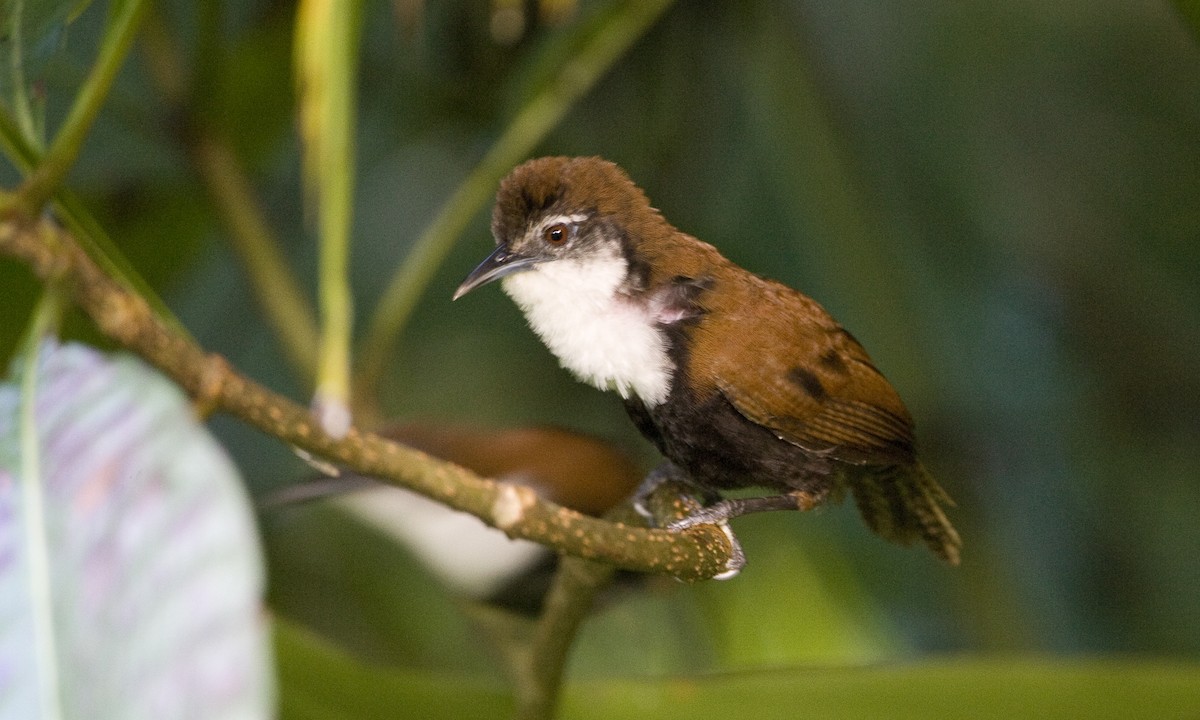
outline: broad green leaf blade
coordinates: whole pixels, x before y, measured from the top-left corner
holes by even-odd
[[[265,718],[271,716],[274,696],[270,656],[262,615],[263,567],[249,505],[234,465],[198,422],[178,389],[139,361],[125,356],[107,357],[84,346],[44,344],[37,363],[33,403],[23,402],[20,380],[0,385],[0,720],[43,720],[36,694],[41,672],[57,674],[57,695],[66,718]],[[30,563],[44,556],[56,652],[41,667],[33,661],[39,644],[29,578],[39,570]],[[31,519],[24,483],[38,483],[43,501],[44,549],[28,547],[39,536],[25,532]],[[25,478],[18,436],[21,422],[30,418],[36,426],[37,476]]]
[[[1200,1],[1196,0],[1174,0],[1174,3],[1179,13],[1185,21],[1193,33],[1200,37]]]
[[[480,675],[495,674],[493,656],[462,610],[460,600],[439,583],[395,539],[362,522],[332,503],[314,503],[271,512],[263,518],[262,531],[271,573],[269,600],[275,619],[286,618],[367,662],[447,673]]]
[[[594,682],[568,687],[560,716],[564,720],[575,718],[636,719],[754,718],[758,720],[817,718],[824,720],[926,720],[930,719],[999,720],[1034,718],[1041,720],[1125,720],[1129,718],[1190,718],[1200,709],[1200,665],[1160,661],[1111,660],[1075,661],[1035,660],[987,660],[966,659],[893,666],[789,669],[655,680]]]
[[[914,664],[830,667],[783,667],[773,670],[649,678],[602,679],[568,683],[558,717],[620,720],[722,718],[854,720],[918,720],[958,718],[965,720],[1006,720],[1035,717],[1041,720],[1124,720],[1128,718],[1191,718],[1200,706],[1200,664],[1134,659],[1082,660],[960,658]],[[489,682],[365,665],[324,644],[291,624],[276,622],[275,637],[281,677],[282,719],[359,719],[400,717],[454,718],[507,717],[511,703],[509,693]]]
[[[438,673],[425,673],[366,665],[323,643],[312,635],[282,620],[276,620],[274,626],[280,678],[281,720],[389,720],[409,718],[460,720],[504,718],[511,716],[513,704],[509,691],[496,680],[469,679]]]
[[[745,669],[786,666],[861,664],[896,656],[906,650],[902,641],[875,609],[857,577],[845,569],[845,559],[823,543],[815,532],[805,536],[801,551],[793,542],[797,536],[796,519],[783,513],[762,517],[738,536],[757,571],[744,573],[731,583],[704,583],[695,588],[722,669]]]

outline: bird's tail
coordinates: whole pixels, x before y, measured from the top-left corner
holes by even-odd
[[[943,506],[954,506],[953,501],[927,470],[919,462],[909,466],[896,466],[859,473],[848,483],[861,514],[868,526],[881,537],[906,546],[921,540],[937,555],[950,564],[957,565],[960,559],[961,539],[944,512]]]

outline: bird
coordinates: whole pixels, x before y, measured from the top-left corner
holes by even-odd
[[[936,556],[953,565],[960,561],[961,539],[945,512],[954,503],[918,458],[912,417],[896,391],[875,365],[860,342],[813,299],[792,288],[739,267],[712,246],[673,227],[620,166],[599,157],[552,157],[532,159],[516,167],[500,182],[490,222],[496,248],[456,289],[453,300],[497,279],[544,344],[576,378],[599,389],[618,393],[635,426],[665,458],[635,493],[639,502],[668,478],[695,489],[709,504],[665,526],[673,531],[708,523],[728,528],[728,519],[769,510],[810,510],[850,492],[867,526],[884,539],[904,545],[924,543]],[[724,496],[730,491],[747,489],[763,494]]]

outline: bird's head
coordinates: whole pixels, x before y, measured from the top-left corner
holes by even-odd
[[[600,158],[545,157],[529,161],[514,169],[501,183],[493,213],[492,230],[497,245],[495,250],[467,277],[454,294],[455,299],[484,284],[554,264],[571,267],[572,271],[587,275],[593,270],[606,276],[618,271],[621,284],[637,284],[639,272],[638,249],[667,226],[643,193],[617,165]]]

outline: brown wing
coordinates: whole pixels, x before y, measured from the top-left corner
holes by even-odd
[[[696,377],[715,378],[717,388],[746,418],[775,432],[779,437],[802,447],[852,464],[911,464],[914,454],[911,417],[893,388],[874,366],[862,346],[816,302],[791,289],[730,266],[715,278],[726,291],[706,294],[707,313],[695,328],[691,366]],[[739,343],[720,342],[719,338],[738,338]]]

